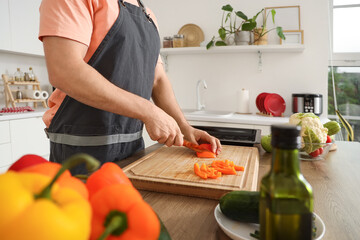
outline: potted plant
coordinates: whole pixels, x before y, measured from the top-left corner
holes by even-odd
[[[235,19],[233,19],[232,15],[233,11],[233,7],[232,6],[228,4],[229,5],[224,5],[222,8],[223,12],[221,24],[220,28],[218,30],[219,38],[221,39],[217,40],[216,39],[214,35],[213,37],[206,47],[208,49],[214,45],[217,46],[227,46],[229,42],[230,37],[231,38],[235,31]],[[226,26],[225,25],[229,20],[229,24],[230,25]]]
[[[265,42],[264,39],[267,37],[267,33],[275,29],[276,29],[277,33],[280,38],[285,39],[281,26],[267,31],[266,28],[266,20],[270,13],[265,16],[265,9],[261,9],[256,15],[249,19],[242,11],[235,11],[231,5],[228,4],[222,7],[223,13],[221,25],[218,31],[219,37],[217,38],[213,37],[205,48],[210,49],[213,45],[218,46],[226,46],[232,43],[233,38],[237,45],[246,45],[250,43],[250,34],[253,33],[254,35],[254,44],[258,45],[263,44],[267,44],[267,38]],[[261,12],[262,13],[263,19],[263,24],[261,28],[257,28],[257,18]],[[274,9],[271,10],[272,19],[275,24],[275,15],[276,13]],[[237,27],[236,21],[237,17],[241,18],[242,22]],[[225,24],[229,21],[229,25]],[[234,12],[235,16],[232,16]]]
[[[263,12],[265,10],[263,9],[257,13],[254,17],[250,18],[249,18],[241,11],[239,11],[235,12],[236,16],[242,19],[242,21],[239,26],[235,31],[235,41],[236,45],[249,45],[251,42],[251,32],[256,28],[257,24],[256,20],[259,14]]]
[[[253,29],[254,37],[254,44],[257,45],[266,45],[267,43],[267,35],[270,31],[275,30],[276,30],[277,34],[281,39],[285,40],[285,37],[283,33],[282,27],[278,26],[278,27],[267,30],[267,25],[266,27],[268,16],[269,18],[270,12],[271,14],[273,23],[275,24],[275,18],[276,12],[273,8],[269,13],[265,14],[264,11],[264,9],[263,8],[261,12],[262,14],[263,20],[263,24],[261,27],[257,28],[256,27]]]

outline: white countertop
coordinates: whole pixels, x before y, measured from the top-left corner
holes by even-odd
[[[233,123],[241,124],[262,125],[267,125],[288,123],[289,121],[289,117],[272,117],[264,116],[256,114],[242,114],[234,113],[226,115],[219,116],[217,115],[205,114],[203,115],[199,114],[195,114],[187,113],[186,111],[184,112],[185,118],[189,121],[203,121],[210,122]]]
[[[38,107],[33,109],[35,110],[31,112],[15,113],[0,113],[0,121],[11,120],[23,119],[28,118],[38,117],[42,117],[46,110],[47,112],[48,108]]]

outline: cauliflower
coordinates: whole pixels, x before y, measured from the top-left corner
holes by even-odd
[[[301,135],[302,143],[324,143],[326,142],[327,138],[328,129],[324,127],[319,118],[319,117],[312,113],[296,113],[291,116],[289,120],[289,124],[293,125],[297,125],[301,126],[301,130],[300,135]],[[312,152],[314,150],[314,146],[310,144],[309,149],[305,149],[308,153]]]

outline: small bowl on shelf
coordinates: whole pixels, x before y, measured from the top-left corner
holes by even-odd
[[[333,143],[302,143],[302,147],[299,152],[299,154],[300,160],[309,161],[317,161],[325,159],[330,150]]]

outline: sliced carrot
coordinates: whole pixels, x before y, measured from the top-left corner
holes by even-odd
[[[212,152],[204,151],[206,152],[196,152],[197,157],[202,158],[216,158],[216,154]]]
[[[201,171],[199,166],[198,163],[195,163],[194,166],[194,170],[195,174],[202,178],[203,179],[207,179],[207,174],[205,172]]]

